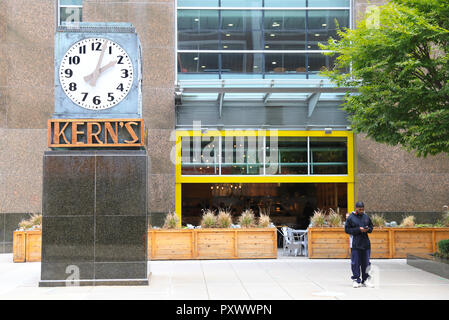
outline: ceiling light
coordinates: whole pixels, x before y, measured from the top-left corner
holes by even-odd
[[[257,66],[252,67],[255,69],[256,69],[259,67]]]
[[[326,27],[328,25],[326,24],[322,24],[322,27]]]
[[[198,57],[194,57],[194,60],[198,60],[200,58]]]
[[[206,66],[201,66],[201,68],[206,68]]]
[[[200,20],[197,18],[195,18],[194,21],[197,22]]]
[[[225,49],[229,47],[225,45],[222,47],[225,48]]]
[[[275,34],[270,34],[271,37],[275,37]]]
[[[226,37],[230,37],[230,34],[226,34]]]
[[[231,23],[227,25],[230,27],[232,27],[234,25]]]
[[[273,66],[274,65],[278,63],[275,61],[272,62]]]
[[[315,34],[316,37],[319,37],[321,35],[319,34]]]
[[[266,44],[265,48],[269,48],[268,44],[267,46]]]

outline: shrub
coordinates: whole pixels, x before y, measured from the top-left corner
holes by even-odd
[[[262,228],[267,228],[269,227],[271,223],[271,219],[270,219],[269,215],[265,214],[261,214],[258,220],[258,226]]]
[[[222,209],[220,208],[218,212],[218,215],[216,219],[216,224],[218,228],[230,228],[230,227],[232,224],[232,217],[231,213],[229,209]]]
[[[36,227],[40,228],[42,225],[42,215],[40,214],[32,214],[28,219],[24,219],[19,223],[18,227],[25,230],[30,229]]]
[[[323,210],[317,209],[319,210],[315,210],[313,215],[310,219],[310,223],[311,222],[313,227],[321,227],[325,226],[326,222],[326,218],[325,214]]]
[[[385,219],[382,215],[375,214],[371,216],[371,220],[373,224],[373,226],[378,228],[385,227],[386,220]]]
[[[441,256],[449,259],[449,239],[445,239],[447,240],[442,240],[438,242],[438,247],[440,255]]]
[[[165,229],[177,229],[179,225],[179,221],[178,217],[175,212],[172,213],[170,212],[166,215],[163,227]]]
[[[239,224],[244,228],[251,228],[255,226],[255,217],[254,213],[252,209],[248,209],[244,210],[239,218]]]
[[[406,216],[408,217],[404,217],[400,225],[400,227],[414,227],[415,225],[415,217],[413,216]]]
[[[201,227],[204,228],[212,228],[216,227],[217,223],[217,218],[215,214],[215,210],[207,209],[208,210],[203,210],[203,215],[201,221]]]
[[[331,208],[330,210],[329,208],[329,213],[326,217],[327,224],[331,227],[338,227],[342,225],[342,220],[341,216],[337,213]]]

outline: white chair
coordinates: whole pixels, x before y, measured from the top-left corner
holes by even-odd
[[[286,251],[288,254],[289,255],[294,252],[295,257],[298,253],[301,254],[301,248],[302,246],[300,242],[296,239],[292,229],[287,227],[282,227],[283,239],[284,237],[283,244],[283,252],[284,256]]]

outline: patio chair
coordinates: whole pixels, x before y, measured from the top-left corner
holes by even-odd
[[[302,245],[301,245],[300,241],[296,240],[293,231],[293,229],[286,227],[282,227],[283,239],[284,237],[283,246],[283,252],[284,256],[286,251],[287,252],[289,256],[293,251],[295,256],[299,254],[301,254],[301,249]]]

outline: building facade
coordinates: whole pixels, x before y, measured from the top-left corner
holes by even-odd
[[[383,1],[351,0],[216,0],[212,1],[164,0],[117,1],[111,0],[2,0],[0,7],[0,252],[12,252],[12,231],[23,216],[42,211],[42,155],[47,148],[47,120],[51,118],[54,107],[54,35],[57,25],[77,21],[100,22],[131,22],[136,28],[141,41],[143,57],[143,114],[147,132],[146,146],[150,157],[148,211],[152,225],[159,225],[168,211],[176,211],[185,223],[197,223],[203,208],[230,207],[236,216],[244,208],[269,211],[276,224],[307,225],[307,216],[317,208],[333,208],[341,213],[352,210],[356,199],[364,200],[367,211],[386,213],[398,221],[404,213],[414,213],[418,220],[434,219],[448,202],[449,180],[449,163],[447,155],[419,159],[397,147],[381,145],[351,131],[346,116],[339,108],[345,91],[335,89],[318,71],[333,66],[332,58],[324,55],[318,44],[335,35],[337,27],[354,27],[369,7]]]

